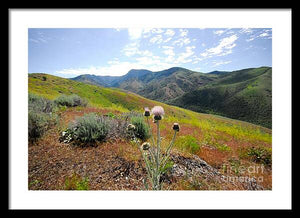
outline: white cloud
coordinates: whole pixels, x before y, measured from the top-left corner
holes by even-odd
[[[231,35],[233,36],[226,37],[220,40],[218,45],[215,47],[207,49],[202,53],[200,55],[207,58],[215,56],[222,56],[227,55],[231,53],[232,53],[232,49],[236,46],[235,42],[238,38],[237,35]]]
[[[265,37],[270,35],[266,32],[263,33],[258,36],[261,37]]]
[[[40,41],[35,39],[29,38],[29,41],[36,43],[40,43]]]
[[[110,62],[112,63],[107,66],[101,67],[97,67],[93,66],[88,68],[68,69],[64,69],[59,71],[57,71],[53,74],[62,75],[68,75],[69,77],[73,77],[84,74],[89,74],[105,76],[105,75],[112,76],[118,76],[126,74],[130,69],[141,69],[145,67],[137,62],[135,63],[124,61],[126,62],[120,62],[116,63]]]
[[[175,35],[175,31],[174,31],[171,29],[167,29],[165,33],[163,33],[167,36],[171,37]]]
[[[162,35],[156,35],[150,39],[150,43],[152,43],[155,44],[153,43],[159,44],[163,42],[163,40]]]
[[[174,51],[174,47],[170,46],[162,46],[163,50],[164,48],[163,52],[166,56],[167,54],[167,57],[165,59],[166,62],[170,62],[174,61],[175,52]]]
[[[232,62],[233,61],[214,61],[213,63],[214,65],[212,66],[216,67],[216,66],[228,64]]]
[[[143,32],[143,29],[141,28],[128,28],[128,33],[131,40],[135,40],[140,38]]]
[[[164,43],[168,42],[168,41],[172,40],[172,37],[167,38],[165,41],[164,39]]]
[[[147,50],[141,51],[139,50],[137,53],[140,55],[147,56],[151,56],[149,57],[153,56],[153,53],[151,51]]]
[[[125,55],[129,57],[134,55],[138,53],[139,51],[139,43],[135,42],[133,42],[128,44],[123,48],[122,52],[125,54]]]
[[[163,50],[164,48],[163,53],[167,55],[171,55],[174,56],[175,55],[174,51],[174,47],[170,46],[162,46]]]
[[[39,37],[35,38],[29,38],[29,41],[36,43],[48,43],[49,39],[50,40],[52,39],[49,37],[44,36],[42,32],[41,34],[40,32],[38,33]]]
[[[271,29],[264,29],[264,30],[256,34],[251,35],[249,39],[246,39],[247,42],[253,41],[253,40],[258,38],[267,39],[272,39],[272,34],[268,32],[271,32]]]
[[[152,33],[156,34],[160,34],[164,32],[165,31],[160,28],[154,28],[153,30],[152,28]]]
[[[213,33],[220,36],[221,35],[226,31],[222,30],[216,30],[218,31],[214,31]]]
[[[151,28],[145,28],[144,27],[143,32],[142,34],[143,38],[147,38],[151,36]]]
[[[244,33],[248,35],[253,33],[253,30],[250,28],[244,28],[239,31],[239,32],[243,34]]]
[[[188,63],[193,61],[194,60],[190,58],[194,53],[195,46],[188,46],[186,47],[185,48],[185,52],[180,53],[178,57],[175,62],[176,63]]]
[[[131,57],[136,55],[147,56],[153,56],[153,53],[151,51],[147,50],[140,50],[139,48],[140,44],[138,42],[134,42],[127,44],[122,50],[121,52],[126,55],[124,56]]]
[[[180,36],[183,37],[187,36],[188,32],[188,30],[181,29],[179,30],[180,32]]]
[[[248,42],[253,41],[256,37],[251,36],[253,37],[250,38],[245,40]]]
[[[172,43],[174,45],[179,45],[177,46],[181,47],[190,43],[191,42],[189,38],[185,37],[181,38],[180,38]]]

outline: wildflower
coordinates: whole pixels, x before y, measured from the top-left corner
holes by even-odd
[[[153,107],[151,111],[154,116],[154,120],[161,120],[163,115],[164,115],[164,111],[163,107],[159,106],[154,106],[156,107]]]
[[[150,146],[150,143],[146,142],[145,141],[142,145],[142,149],[145,150],[149,150]]]
[[[150,111],[148,107],[146,107],[144,112],[144,116],[146,116],[146,117],[150,116]]]
[[[179,131],[180,129],[180,127],[178,123],[174,123],[173,126],[173,130],[175,131]]]
[[[131,124],[130,123],[127,127],[128,132],[129,131],[134,130],[136,129],[135,125]]]

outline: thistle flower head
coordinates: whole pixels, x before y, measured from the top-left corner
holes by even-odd
[[[173,130],[175,131],[179,131],[180,129],[180,127],[178,123],[174,123],[173,126]]]
[[[150,111],[148,107],[145,107],[144,111],[145,109],[144,114],[144,116],[148,117],[149,115],[150,117]]]
[[[160,115],[160,116],[164,115],[164,111],[163,107],[159,106],[154,106],[151,111],[153,115],[157,115],[156,116]]]
[[[164,115],[164,111],[163,107],[159,106],[154,106],[151,111],[154,116],[154,120],[161,120],[163,115]]]
[[[143,150],[149,150],[150,146],[150,143],[146,142],[144,142],[141,147],[142,147]]]
[[[130,131],[135,130],[136,129],[135,125],[131,124],[130,123],[127,127],[127,130]]]

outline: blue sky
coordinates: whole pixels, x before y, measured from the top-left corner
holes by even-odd
[[[45,73],[59,76],[69,78],[82,74],[107,75],[115,76],[124,75],[131,69],[145,69],[156,71],[167,69],[171,67],[181,67],[205,73],[216,70],[227,71],[237,70],[247,68],[265,66],[272,66],[272,29],[266,28],[249,28],[245,29],[239,28],[160,28],[145,29],[137,28],[123,28],[119,29],[113,28],[85,29],[75,28],[77,29],[65,28],[58,29],[32,28],[28,30],[28,68],[29,73]]]

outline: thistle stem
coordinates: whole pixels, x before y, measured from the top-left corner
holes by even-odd
[[[154,145],[155,145],[153,133],[150,125],[148,117],[146,117],[147,119],[148,126],[150,131],[152,143],[152,145],[149,150],[152,148],[153,150]],[[152,159],[156,161],[156,159],[155,155],[151,152],[150,152]]]
[[[146,167],[148,178],[150,181],[153,188],[154,183],[153,185],[153,174],[151,170],[151,168],[149,164],[149,162],[146,155],[144,153],[142,149],[140,149],[141,152],[144,160],[145,160]]]
[[[157,186],[159,186],[160,174],[160,132],[159,125],[159,121],[158,119],[156,123],[157,125],[157,158],[156,156],[157,161],[156,176],[157,182]],[[157,187],[158,189],[160,188],[158,187]]]
[[[162,167],[163,169],[170,155],[170,152],[174,144],[175,139],[177,131],[174,131],[174,134],[171,142],[169,146],[166,151],[166,155],[164,159],[162,161]]]

